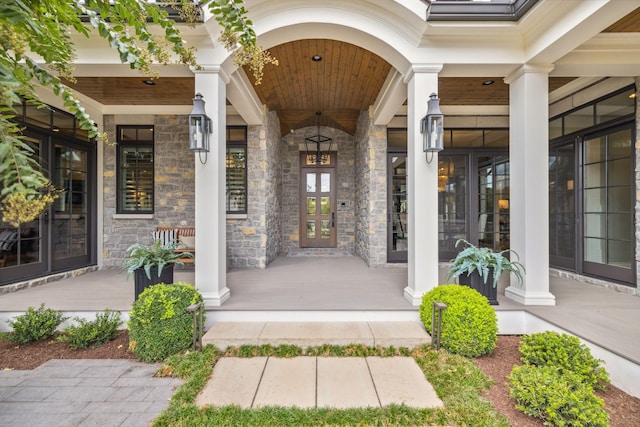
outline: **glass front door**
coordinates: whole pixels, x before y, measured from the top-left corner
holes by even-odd
[[[94,146],[62,142],[40,133],[27,131],[24,138],[34,150],[34,158],[38,158],[41,166],[56,188],[63,190],[62,194],[37,220],[14,227],[7,223],[0,222],[0,283],[5,284],[40,276],[45,274],[87,266],[94,262],[95,250],[92,235],[95,235],[95,223],[92,219],[95,215],[95,197],[90,193],[94,180],[91,174],[95,160]]]
[[[0,221],[0,282],[9,282],[47,272],[47,254],[46,235],[43,231],[44,219],[41,217],[33,221],[22,224],[18,227]],[[33,150],[34,159],[44,157],[45,146],[43,139],[36,134],[26,133],[24,140]]]
[[[89,219],[88,186],[88,152],[63,145],[56,144],[54,150],[54,172],[53,181],[55,186],[64,190],[63,194],[54,202],[52,211],[53,261],[54,269],[69,267],[88,257]]]
[[[336,153],[330,153],[327,162],[317,165],[313,162],[308,161],[306,154],[301,155],[300,192],[300,247],[305,248],[335,248],[337,244],[337,220],[336,215],[337,209],[336,172],[335,165]]]

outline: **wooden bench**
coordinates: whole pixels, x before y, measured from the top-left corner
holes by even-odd
[[[184,252],[191,253],[194,257],[189,257],[181,258],[180,261],[184,263],[194,263],[195,257],[195,227],[157,227],[155,231],[168,231],[175,230],[176,234],[177,247],[174,251],[179,253]]]

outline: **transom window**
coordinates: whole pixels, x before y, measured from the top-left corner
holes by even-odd
[[[148,214],[154,212],[154,127],[146,124],[141,126],[117,126],[117,140],[118,144],[117,155],[117,189],[117,213],[132,213]]]

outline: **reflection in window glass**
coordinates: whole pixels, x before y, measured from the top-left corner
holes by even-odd
[[[307,197],[307,214],[311,215],[315,215],[316,213],[316,198],[314,197]]]
[[[330,177],[331,177],[329,173],[322,173],[321,176],[321,192],[325,193],[326,192],[330,192],[330,186],[331,182],[330,181]]]
[[[321,197],[321,214],[324,215],[329,215],[331,212],[330,201],[330,197]]]
[[[590,127],[594,125],[594,105],[589,106],[585,107],[568,114],[564,118],[564,133],[568,134]]]
[[[153,137],[153,127],[147,126],[118,126],[118,165],[117,176],[118,186],[117,209],[118,213],[153,213],[154,207],[154,151],[153,142],[142,138]]]
[[[505,148],[509,146],[509,130],[484,130],[484,146],[491,147],[505,147]]]
[[[483,130],[452,130],[452,142],[451,146],[455,148],[468,147],[483,147]]]
[[[591,139],[585,144],[585,163],[602,162],[605,158],[606,139],[603,135],[603,137]]]
[[[226,151],[226,209],[227,213],[236,214],[242,214],[247,213],[247,149],[246,144],[236,144],[232,145],[228,143]]]
[[[328,220],[321,220],[321,236],[319,236],[323,239],[329,239],[331,234],[330,231],[330,225],[329,227],[330,221]]]
[[[306,182],[307,182],[306,186],[307,192],[316,192],[316,174],[314,173],[307,173],[306,176]]]
[[[634,90],[630,90],[600,101],[596,105],[596,123],[598,124],[613,120],[619,117],[635,113],[634,112],[635,102],[635,98],[630,98],[629,95]]]
[[[599,263],[606,263],[606,240],[602,239],[593,238],[585,237],[585,256],[584,254],[585,261]]]
[[[316,237],[316,224],[315,220],[308,220],[306,230],[307,228],[307,238],[311,239]]]
[[[549,124],[549,139],[553,139],[559,137],[563,135],[562,126],[562,118],[556,118],[558,119],[551,120]]]

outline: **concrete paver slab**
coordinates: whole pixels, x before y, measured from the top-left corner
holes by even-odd
[[[306,357],[302,356],[288,359],[272,358],[268,359],[254,402],[254,407],[271,406],[278,406],[306,408],[315,407],[316,357]]]
[[[347,408],[370,407],[379,407],[380,405],[368,367],[364,358],[348,357],[318,357],[317,362],[317,407]]]
[[[381,404],[385,406],[393,403],[398,404],[403,403],[408,406],[422,408],[439,407],[444,405],[438,397],[430,383],[426,379],[423,372],[412,357],[393,357],[387,358],[373,357],[366,358]]]
[[[264,327],[265,322],[217,322],[212,325],[203,337],[203,345],[211,344],[215,346],[220,350],[224,350],[228,347],[233,346],[237,346],[246,344],[251,345],[259,345],[259,337]]]
[[[260,344],[269,344],[273,345],[288,344],[298,345],[304,348],[314,346],[319,346],[325,344],[338,345],[361,344],[372,346],[374,343],[373,336],[366,322],[267,322],[260,336]]]
[[[211,376],[209,380],[203,389],[196,398],[196,405],[200,407],[208,405],[216,406],[235,405],[248,409],[251,408],[255,395],[267,362],[267,357],[244,358],[224,357],[219,360],[215,366]]]
[[[431,343],[431,338],[420,322],[368,322],[374,337],[375,346],[387,347],[391,346],[413,348],[420,345]]]

